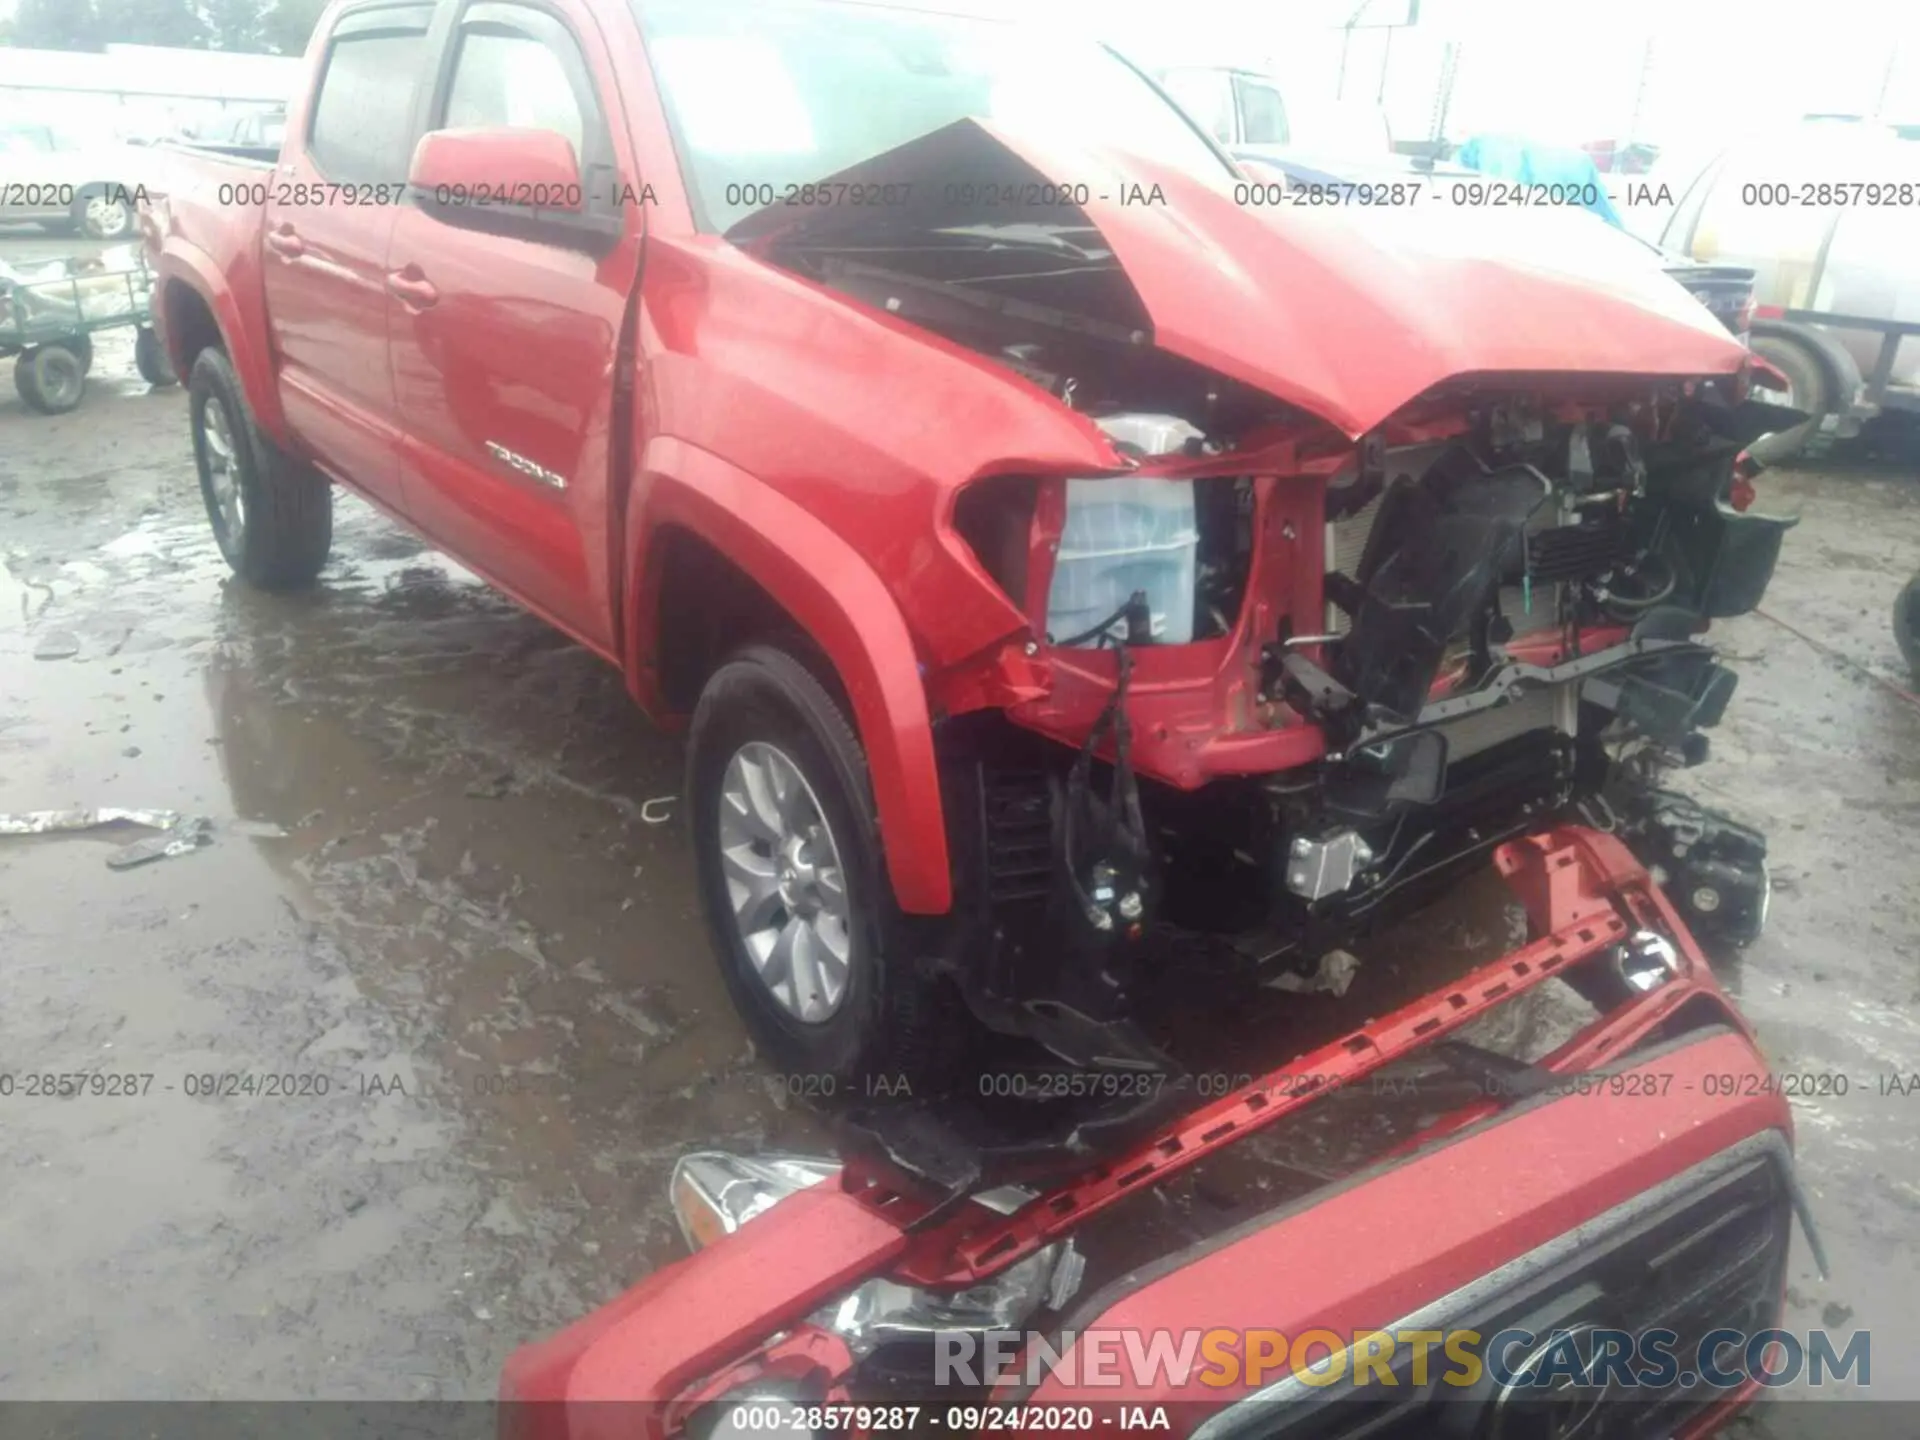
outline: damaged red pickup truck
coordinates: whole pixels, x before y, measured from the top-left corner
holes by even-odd
[[[1657,786],[1668,767],[1698,763],[1735,683],[1701,635],[1759,602],[1789,522],[1746,512],[1733,462],[1746,442],[1799,418],[1748,398],[1753,361],[1686,292],[1648,266],[1616,266],[1587,216],[1476,217],[1407,199],[1324,208],[1253,206],[1229,157],[1117,54],[976,19],[829,0],[347,0],[322,23],[277,163],[187,155],[144,213],[166,346],[190,389],[194,452],[216,540],[239,575],[271,588],[312,582],[329,555],[332,484],[351,487],[621,668],[643,709],[689,725],[687,805],[704,901],[727,984],[758,1041],[781,1068],[849,1083],[903,1072],[936,1087],[985,1036],[1039,1048],[1090,1075],[1153,1078],[1152,1100],[1072,1127],[1007,1216],[975,1201],[1022,1167],[958,1144],[926,1115],[869,1126],[867,1159],[620,1302],[617,1315],[517,1368],[517,1392],[690,1401],[745,1365],[835,1391],[858,1357],[802,1317],[874,1276],[952,1297],[1026,1262],[1084,1216],[1540,982],[1566,980],[1600,1012],[1585,1035],[1524,1073],[1604,1072],[1614,1092],[1454,1114],[1368,1180],[1192,1262],[1300,1318],[1383,1325],[1443,1303],[1475,1314],[1507,1292],[1614,1295],[1632,1316],[1762,1322],[1777,1306],[1790,1178],[1782,1107],[1686,1086],[1639,1098],[1633,1074],[1752,1074],[1759,1061],[1685,928],[1741,944],[1765,919],[1764,839]],[[1140,1013],[1149,982],[1304,968],[1491,857],[1524,891],[1536,938],[1497,966],[1302,1062],[1181,1119],[1182,1072]],[[1463,1184],[1502,1199],[1390,1218],[1392,1207]],[[1625,1268],[1582,1279],[1568,1236],[1592,1237]],[[1181,1267],[1107,1302],[1133,1311],[1187,1284]]]

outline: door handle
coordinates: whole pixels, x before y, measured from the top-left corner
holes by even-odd
[[[291,227],[268,232],[265,243],[277,254],[288,259],[299,258],[306,253],[305,243]]]
[[[439,297],[437,288],[413,267],[407,269],[388,273],[386,284],[389,292],[411,308],[422,309],[430,307],[436,303]]]

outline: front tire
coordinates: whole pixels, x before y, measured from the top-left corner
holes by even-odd
[[[332,534],[332,489],[323,475],[283,452],[254,426],[230,361],[220,349],[202,350],[192,369],[189,386],[191,431],[201,490],[217,543],[235,573],[264,590],[296,590],[311,583],[327,560]]]
[[[805,665],[782,648],[754,644],[734,654],[708,681],[692,719],[688,764],[688,805],[702,901],[729,993],[758,1046],[786,1074],[828,1084],[816,1093],[851,1095],[906,1078],[916,1094],[945,1080],[969,1021],[952,981],[923,968],[908,947],[887,881],[865,756],[840,704]]]

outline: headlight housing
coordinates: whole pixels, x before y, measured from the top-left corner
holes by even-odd
[[[865,1282],[812,1316],[810,1322],[843,1337],[856,1355],[865,1355],[887,1342],[931,1335],[938,1331],[985,1331],[1017,1327],[1044,1304],[1058,1311],[1077,1293],[1086,1263],[1070,1240],[1045,1247],[983,1283],[955,1292],[933,1291],[878,1278]],[[670,1184],[671,1202],[688,1243],[699,1248],[721,1238],[794,1193],[838,1176],[841,1166],[837,1161],[797,1155],[738,1156],[717,1150],[688,1154],[676,1164]],[[1004,1215],[1033,1197],[1017,1187],[1004,1187],[973,1196],[973,1202]]]

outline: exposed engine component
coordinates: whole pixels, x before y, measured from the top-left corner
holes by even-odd
[[[1620,813],[1619,831],[1699,936],[1736,947],[1752,943],[1764,928],[1771,892],[1764,835],[1705,808],[1685,796],[1669,790],[1649,790],[1614,802]]]
[[[1288,889],[1310,902],[1348,890],[1362,871],[1374,861],[1373,851],[1356,830],[1339,829],[1319,838],[1297,837],[1290,845],[1286,874]]]
[[[1247,952],[1298,960],[1339,939],[1339,928],[1379,914],[1543,818],[1608,796],[1645,796],[1665,768],[1699,762],[1736,681],[1698,638],[1704,617],[1735,612],[1758,596],[1789,521],[1743,515],[1721,503],[1733,453],[1722,435],[1662,418],[1667,437],[1644,450],[1635,429],[1617,421],[1543,422],[1516,406],[1495,411],[1457,440],[1384,449],[1370,436],[1328,488],[1327,591],[1327,635],[1281,636],[1263,652],[1261,685],[1319,723],[1330,744],[1320,767],[1267,780],[1268,814],[1208,848],[1204,825],[1179,830],[1177,847],[1196,848],[1217,871],[1225,854],[1270,855],[1280,897],[1264,930],[1274,943]],[[1744,944],[1765,917],[1764,842],[1745,826],[1664,800],[1620,801],[1620,830],[1704,932]],[[1221,912],[1219,889],[1167,866],[1167,906],[1186,920]],[[1584,654],[1581,644],[1596,631],[1610,635]]]
[[[1154,345],[1096,232],[1070,226],[1014,227],[978,222],[891,234],[855,253],[796,233],[781,243],[782,263],[1005,363],[1102,428],[1125,456],[1162,463],[1154,476],[983,476],[961,490],[953,525],[1041,642],[1026,653],[1070,677],[1016,722],[1066,743],[971,761],[964,813],[976,815],[986,958],[954,968],[977,1015],[1077,1063],[1124,1069],[1160,1063],[1127,1013],[1151,933],[1205,932],[1252,961],[1297,965],[1418,901],[1500,845],[1625,787],[1640,792],[1659,767],[1698,761],[1736,683],[1699,638],[1706,622],[1756,604],[1790,523],[1727,505],[1733,461],[1755,420],[1725,394],[1599,384],[1570,398],[1461,386],[1430,394],[1339,456],[1340,443],[1262,393]],[[1765,911],[1764,844],[1713,816],[1674,854],[1672,827],[1621,804],[1622,835],[1673,880],[1672,894],[1707,933],[1751,939]],[[1300,724],[1319,729],[1325,749],[1288,769],[1238,772],[1218,758]],[[1621,953],[1619,979],[1630,988],[1662,983],[1661,952],[1652,944]],[[1186,685],[1211,721],[1193,730],[1165,700]],[[1209,781],[1196,789],[1189,755],[1216,745]],[[1068,653],[1110,646],[1121,652],[1115,671]],[[1130,728],[1130,702],[1158,718]]]
[[[1387,491],[1352,585],[1346,588],[1354,624],[1337,655],[1336,673],[1366,705],[1409,720],[1418,714],[1452,641],[1470,635],[1479,654],[1498,636],[1474,628],[1491,624],[1489,609],[1503,578],[1516,562],[1525,577],[1524,548],[1529,520],[1555,497],[1554,484],[1536,468],[1523,462],[1490,468],[1463,445],[1449,448],[1420,481],[1395,481]]]
[[[1066,480],[1064,515],[1047,606],[1046,627],[1056,646],[1100,645],[1134,593],[1142,595],[1147,623],[1128,637],[1130,643],[1187,643],[1194,637],[1199,535],[1196,516],[1196,484],[1191,481],[1113,476]],[[1166,456],[1203,443],[1199,429],[1176,416],[1126,412],[1097,418],[1095,422],[1123,453],[1138,457]]]

